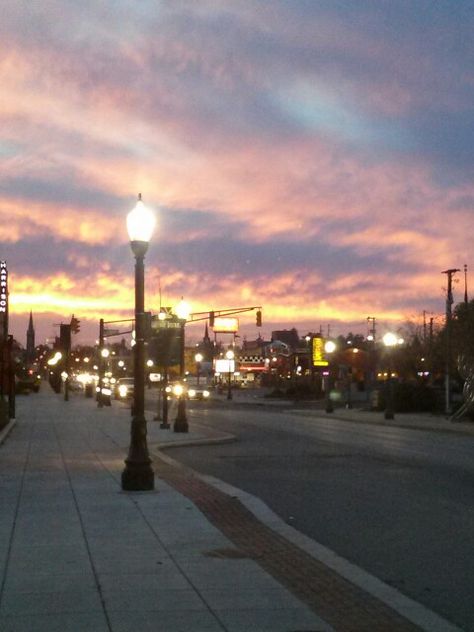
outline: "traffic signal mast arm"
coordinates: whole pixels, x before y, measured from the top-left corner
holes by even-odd
[[[135,319],[124,319],[120,320],[106,321],[102,321],[102,327],[103,331],[102,336],[103,338],[107,338],[115,336],[124,335],[133,332],[133,328],[128,330],[123,331],[119,331],[112,333],[106,333],[105,325],[124,323],[134,323]]]
[[[197,312],[190,314],[189,321],[191,322],[195,322],[209,319],[209,314],[213,313],[215,317],[230,316],[255,310],[260,310],[263,308],[260,306],[252,306],[250,307],[229,308],[227,309],[214,310],[203,312]]]
[[[231,308],[191,313],[188,318],[188,322],[196,322],[205,320],[209,320],[210,314],[218,317],[231,316],[252,311],[257,310],[257,322],[261,324],[261,306],[251,306],[245,307]],[[100,331],[100,338],[102,339],[131,333],[133,329],[122,331],[117,331],[113,330],[113,333],[107,333],[106,325],[113,325],[123,323],[134,323],[136,319],[124,319],[120,320],[105,321],[101,320]]]

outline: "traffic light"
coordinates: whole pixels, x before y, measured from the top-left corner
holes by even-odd
[[[60,327],[60,345],[63,351],[69,352],[71,345],[71,325],[61,324]]]
[[[215,319],[215,315],[214,311],[210,311],[212,312],[209,312],[209,325],[212,329],[214,327]]]
[[[256,325],[257,327],[261,327],[262,325],[262,314],[261,310],[257,310],[256,315]]]
[[[79,320],[72,315],[70,326],[71,333],[78,333],[80,330],[80,320]]]

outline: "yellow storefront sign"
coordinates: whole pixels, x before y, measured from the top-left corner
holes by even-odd
[[[318,367],[316,366],[323,367],[328,366],[329,362],[325,359],[324,348],[324,339],[318,336],[314,336],[312,340],[312,356],[313,366]]]

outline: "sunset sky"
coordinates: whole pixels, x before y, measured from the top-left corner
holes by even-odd
[[[160,284],[164,306],[176,304],[183,295],[195,311],[262,304],[266,338],[272,329],[297,327],[301,334],[331,325],[333,333],[367,332],[367,316],[375,316],[382,329],[444,311],[445,268],[468,268],[474,275],[474,1],[454,0],[1,0],[0,41],[0,259],[7,261],[10,277],[10,331],[24,344],[29,310],[33,310],[37,344],[58,333],[55,323],[68,322],[73,312],[81,321],[80,343],[96,339],[99,319],[127,318],[133,311],[133,262],[124,221],[140,191],[146,204],[157,212],[157,227],[146,258],[147,309],[158,310]],[[254,315],[241,317],[242,334],[257,335]],[[456,301],[463,300],[464,278],[454,288]]]

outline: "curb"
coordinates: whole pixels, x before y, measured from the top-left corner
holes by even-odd
[[[338,419],[336,420],[352,423],[361,423],[386,427],[392,427],[425,431],[450,434],[458,434],[464,436],[474,436],[474,422],[467,427],[462,427],[462,424],[468,422],[453,422],[447,421],[448,426],[442,427],[435,425],[425,425],[417,421],[409,422],[405,422],[396,417],[390,424],[385,421],[367,418],[360,419],[342,416],[337,414],[337,407],[333,413],[326,413],[324,408],[297,408],[298,404],[291,400],[279,400],[274,403],[260,400],[253,401],[243,401],[233,400],[240,406],[251,406],[261,408],[274,409],[309,418],[316,417],[326,419]],[[372,411],[358,410],[362,413],[367,412],[371,415]]]
[[[368,572],[342,557],[330,549],[310,538],[289,525],[269,508],[261,499],[212,476],[200,473],[189,466],[185,466],[198,478],[229,496],[235,497],[262,523],[354,585],[386,605],[425,632],[464,632],[460,628],[428,608],[405,595]],[[183,467],[180,462],[167,455],[161,453],[160,458],[170,465],[177,467]]]
[[[4,442],[9,434],[13,429],[15,426],[17,422],[15,418],[14,418],[9,421],[9,422],[0,432],[0,445]]]
[[[322,418],[328,420],[333,419],[344,422],[351,423],[373,425],[386,428],[392,427],[429,432],[434,432],[444,434],[456,434],[464,436],[474,436],[474,423],[472,429],[465,428],[457,426],[455,427],[450,426],[442,427],[431,425],[423,425],[416,422],[396,422],[386,423],[382,421],[369,419],[365,418],[359,419],[338,416],[337,412],[328,414],[321,411],[322,413],[299,410],[291,410],[292,414],[308,418],[315,417]]]
[[[174,441],[154,443],[154,446],[161,451],[167,449],[192,446],[197,445],[201,445],[224,444],[238,441],[238,436],[228,433],[217,433],[210,428],[210,427],[203,424],[193,423],[193,427],[197,427],[203,429],[204,434],[208,433],[207,435],[199,438],[183,438],[182,440],[178,439]]]

